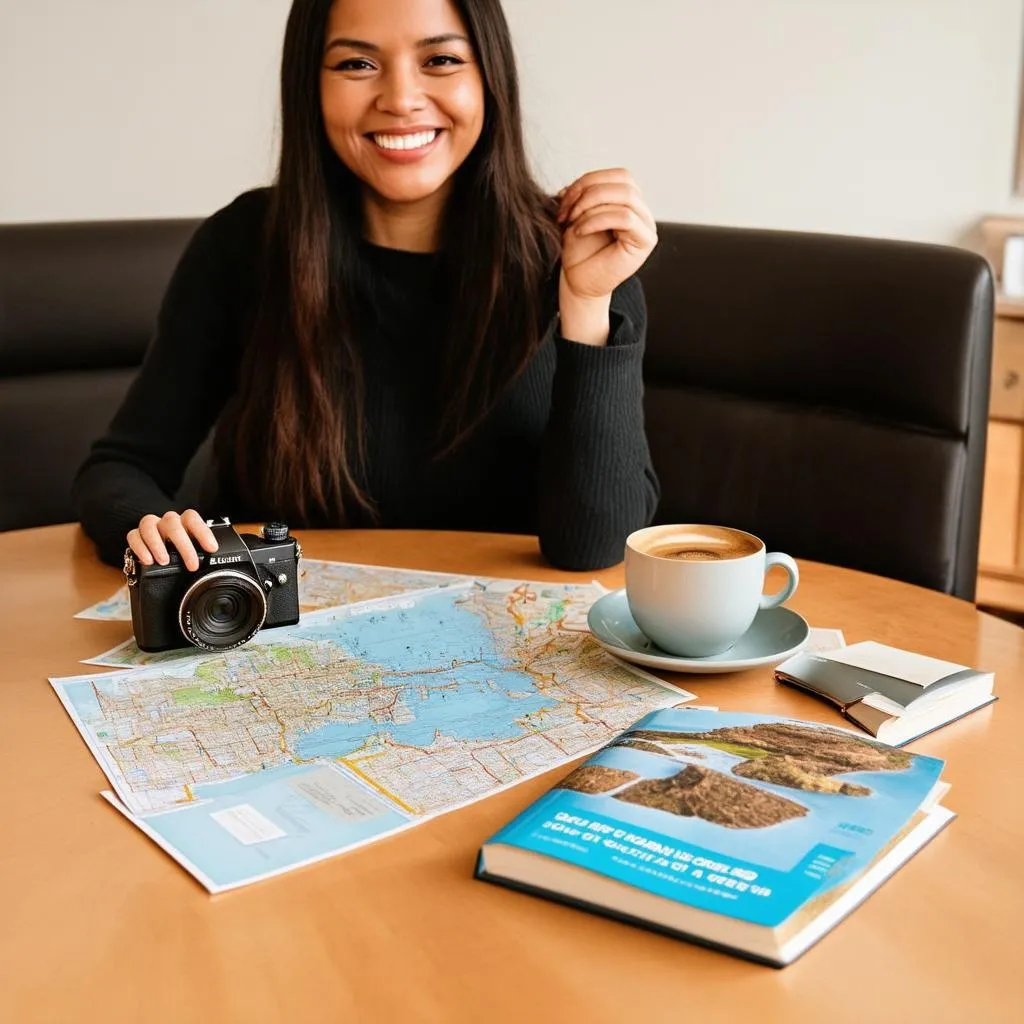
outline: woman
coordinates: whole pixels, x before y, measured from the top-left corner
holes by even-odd
[[[643,430],[641,362],[646,310],[635,274],[656,244],[655,222],[626,171],[592,171],[551,201],[533,182],[526,165],[512,45],[498,0],[294,0],[286,30],[282,63],[282,136],[279,172],[274,187],[244,194],[200,226],[172,276],[144,364],[105,436],[95,443],[74,484],[78,518],[106,561],[120,562],[126,541],[144,564],[166,563],[173,544],[190,570],[199,566],[194,543],[212,552],[217,546],[199,511],[168,511],[192,455],[215,424],[214,459],[204,489],[204,513],[239,520],[282,519],[294,525],[420,528],[537,532],[546,558],[563,569],[588,570],[619,562],[626,534],[649,523],[659,496]]]

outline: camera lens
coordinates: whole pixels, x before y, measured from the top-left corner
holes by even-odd
[[[236,570],[223,570],[208,574],[194,583],[189,589],[182,600],[179,613],[179,623],[184,636],[194,645],[210,650],[227,650],[241,645],[253,637],[263,624],[267,609],[265,595],[252,578]]]

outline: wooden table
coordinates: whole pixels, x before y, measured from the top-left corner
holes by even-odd
[[[129,635],[128,625],[74,620],[73,613],[112,593],[121,582],[117,571],[100,565],[76,526],[0,534],[2,684],[0,690],[3,763],[0,784],[0,1019],[5,1021],[290,1022],[691,1021],[824,1022],[863,1021],[996,1022],[1024,1020],[1024,699],[1024,632],[947,596],[871,576],[806,562],[794,605],[814,626],[843,628],[849,643],[869,638],[996,670],[999,703],[914,744],[913,750],[947,759],[955,822],[802,960],[781,972],[471,880],[478,845],[565,772],[560,770],[371,846],[236,892],[213,897],[100,799],[106,780],[45,679],[83,671],[77,660],[94,655]],[[537,579],[574,579],[544,566],[530,537],[382,532],[300,533],[304,549],[312,557]],[[706,704],[840,722],[827,706],[773,682],[769,669],[729,676],[677,678]],[[597,575],[610,587],[622,584],[620,567]]]

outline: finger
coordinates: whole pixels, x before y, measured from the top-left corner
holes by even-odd
[[[629,171],[623,168],[611,168],[588,172],[578,178],[563,190],[560,194],[561,201],[560,208],[560,213],[564,212],[579,196],[586,188],[595,185],[608,183],[635,184]]]
[[[169,512],[163,518],[160,523],[160,531],[163,537],[176,548],[182,559],[186,568],[190,571],[195,571],[199,566],[199,561],[197,553],[191,539],[178,514]]]
[[[210,553],[216,552],[219,547],[215,536],[203,517],[195,509],[189,509],[182,514],[181,521],[185,528],[204,550]]]
[[[616,183],[634,183],[634,179],[628,170],[624,168],[606,168],[587,172],[577,178],[565,189],[566,193],[570,192],[575,189],[580,190],[591,185],[611,182]]]
[[[617,182],[603,182],[587,186],[580,190],[573,193],[574,198],[569,201],[562,209],[560,213],[560,220],[570,221],[585,210],[595,205],[614,202],[627,205],[631,204],[633,197],[630,193],[631,185],[627,183]]]
[[[641,217],[648,213],[639,190],[634,184],[617,182],[593,185],[586,188],[571,206],[567,207],[562,219],[569,224],[587,210],[599,205],[616,204],[630,207]]]
[[[658,225],[635,185],[615,183],[588,187],[565,214],[562,221],[566,225],[572,225],[583,213],[599,207],[611,205],[624,206],[630,209],[647,224],[651,231],[656,233]]]
[[[127,542],[130,548],[141,563],[147,566],[153,564],[153,558],[148,548],[142,540],[138,529],[136,528],[127,533]]]
[[[653,249],[656,242],[656,235],[638,215],[627,207],[610,205],[592,210],[582,216],[572,229],[578,236],[583,237],[600,232],[614,232],[618,241],[630,248],[640,251]]]
[[[151,553],[157,564],[164,565],[168,564],[169,558],[165,544],[159,530],[162,520],[151,514],[142,518],[138,528],[141,539]]]

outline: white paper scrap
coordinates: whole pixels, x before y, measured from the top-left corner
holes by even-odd
[[[220,825],[242,844],[250,845],[284,837],[287,833],[255,808],[248,804],[241,804],[210,813],[210,817]]]
[[[814,652],[821,653],[838,649],[846,646],[844,634],[840,629],[816,628],[811,628],[809,632],[809,638],[801,652]]]

